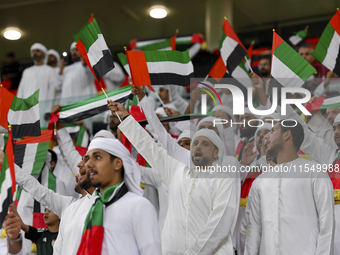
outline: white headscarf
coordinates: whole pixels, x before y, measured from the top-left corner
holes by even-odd
[[[211,117],[207,117],[201,120],[200,121],[197,125],[196,130],[197,131],[198,131],[200,126],[201,126],[201,124],[205,122],[209,122],[214,123],[214,120],[217,119],[218,119],[218,118],[210,116]],[[223,135],[223,125],[219,124],[217,124],[216,127],[218,129],[219,135],[222,139]]]
[[[254,136],[255,140],[255,146],[258,152],[260,152],[261,148],[257,148],[256,139],[257,139],[257,135],[258,131],[265,129],[269,130],[269,132],[272,128],[272,125],[268,123],[263,123],[265,124],[260,127],[258,127],[255,133],[255,138]]]
[[[278,113],[274,112],[272,114],[268,115],[261,116],[261,120],[265,119],[263,118],[269,118],[267,117],[274,119],[278,120],[277,121],[281,119]]]
[[[219,105],[215,106],[212,110],[212,111],[216,111],[220,110],[223,111],[231,117],[233,122],[235,122],[235,120],[232,109],[229,107],[225,105]]]
[[[333,125],[337,123],[338,122],[340,122],[340,114],[338,114],[334,120],[334,121]]]
[[[70,46],[70,51],[71,53],[73,49],[76,48],[76,42],[72,42]]]
[[[194,134],[192,139],[191,142],[191,147],[193,150],[193,143],[196,138],[202,136],[207,137],[218,149],[218,156],[217,160],[215,160],[214,164],[221,164],[223,157],[225,154],[224,144],[223,143],[221,139],[216,133],[215,131],[208,129],[201,129]]]
[[[248,113],[249,114],[253,115],[257,120],[258,118],[258,116],[251,112],[249,108],[247,107],[245,107],[244,110],[244,114]]]
[[[116,139],[113,133],[107,130],[103,130],[105,129],[99,131],[94,135],[93,139],[103,137],[101,138],[105,138]]]
[[[102,138],[97,138],[92,140],[87,151],[91,151],[95,149],[100,149],[105,151],[110,154],[120,158],[123,162],[124,170],[124,181],[129,191],[141,196],[143,195],[143,191],[140,187],[140,173],[135,161],[131,156],[130,153],[121,142],[116,139]]]
[[[57,51],[53,49],[49,49],[47,52],[47,56],[50,55],[52,55],[56,57],[57,61],[57,66],[59,66],[60,59],[60,55]]]
[[[33,50],[39,50],[45,54],[46,57],[47,49],[43,44],[39,43],[34,43],[31,47],[30,49],[31,57],[33,57]]]
[[[179,136],[177,140],[177,141],[181,141],[179,140],[183,138],[187,138],[191,139],[191,131],[189,130],[184,130]]]
[[[167,113],[166,115],[165,111],[163,107],[158,107],[155,111],[155,113],[161,115],[163,117],[167,117]]]

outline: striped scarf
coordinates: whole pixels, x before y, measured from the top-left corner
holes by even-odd
[[[103,191],[103,194],[100,194],[98,188],[95,192],[96,197],[95,202],[91,207],[85,221],[83,233],[80,245],[78,250],[77,255],[90,255],[101,254],[102,248],[102,244],[104,236],[104,227],[103,223],[105,207],[107,207],[118,200],[125,195],[128,191],[127,187],[125,183],[115,192],[116,188],[122,183],[119,183],[110,187]]]
[[[334,199],[335,205],[338,204],[340,204],[340,150],[338,153],[338,156],[334,161],[331,166],[328,170],[328,173],[333,185],[334,193]]]

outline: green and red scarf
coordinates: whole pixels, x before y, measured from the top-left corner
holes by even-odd
[[[117,192],[115,192],[116,188],[122,183],[119,183],[104,190],[101,195],[98,188],[95,192],[95,203],[91,207],[85,221],[83,233],[80,246],[78,250],[77,255],[94,255],[101,254],[104,235],[104,227],[103,223],[105,207],[107,207],[118,200],[126,194],[128,190],[125,184],[122,185]]]
[[[328,169],[328,173],[333,185],[334,193],[334,199],[335,205],[338,204],[340,204],[340,152],[339,150],[338,156],[334,161],[332,164],[332,166]]]

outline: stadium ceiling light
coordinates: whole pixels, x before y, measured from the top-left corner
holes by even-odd
[[[159,19],[165,18],[167,15],[167,11],[165,7],[161,6],[155,6],[151,7],[151,8],[149,13],[152,18]]]
[[[3,34],[6,39],[11,40],[17,40],[21,38],[21,32],[18,28],[14,28],[13,27],[5,29],[4,34]]]

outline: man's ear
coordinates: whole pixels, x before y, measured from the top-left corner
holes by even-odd
[[[283,137],[286,142],[290,137],[292,137],[291,131],[289,130],[288,130],[284,133],[284,137]]]
[[[213,157],[215,161],[218,157],[218,151],[219,153],[218,149],[215,148],[213,153]]]
[[[119,170],[123,167],[123,163],[122,159],[118,158],[115,158],[113,162],[114,171],[115,170]]]

